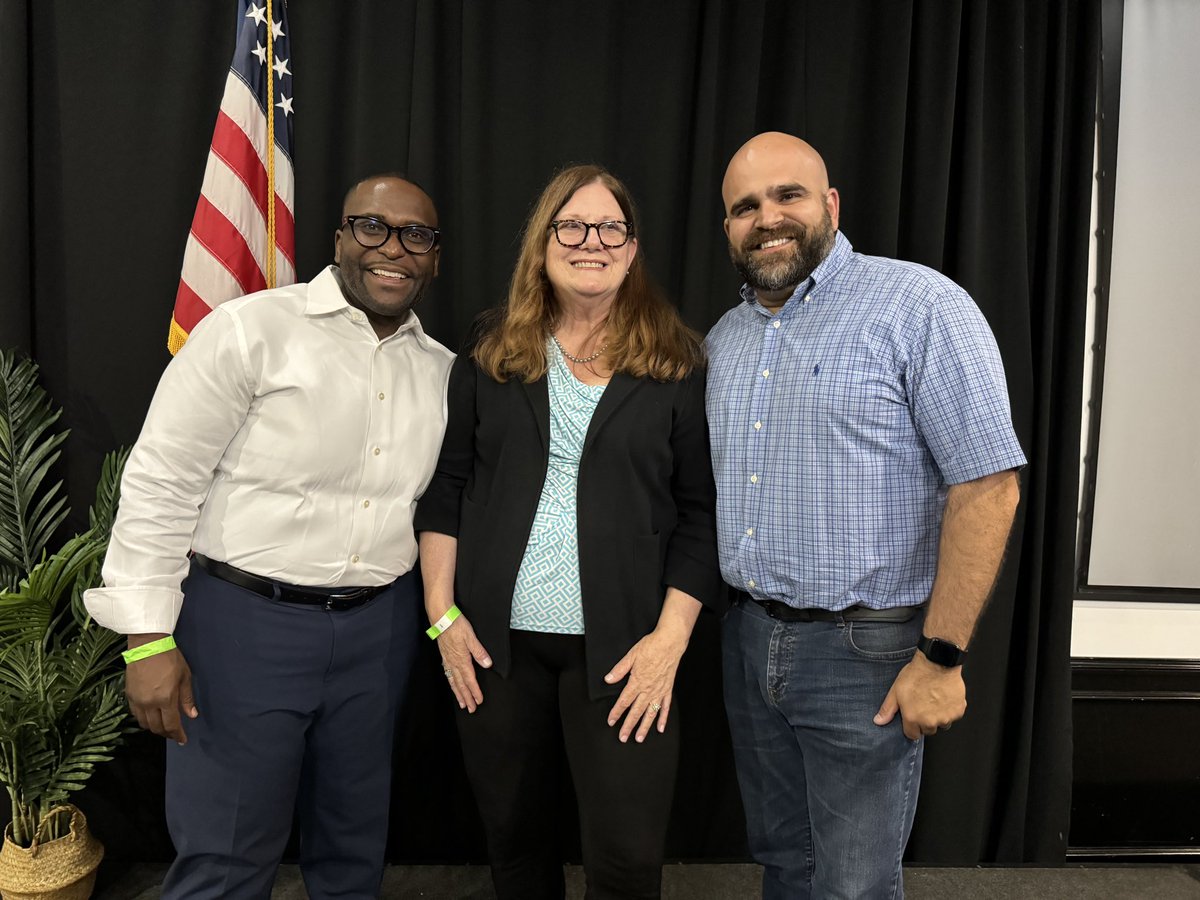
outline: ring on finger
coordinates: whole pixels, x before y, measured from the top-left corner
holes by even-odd
[[[649,709],[654,713],[658,713],[661,709],[661,705],[656,702],[650,704]]]

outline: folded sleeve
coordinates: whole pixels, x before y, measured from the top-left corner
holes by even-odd
[[[90,614],[98,623],[119,633],[172,632],[184,599],[180,587],[189,567],[187,557],[199,513],[222,455],[246,420],[254,394],[245,337],[233,316],[219,309],[209,314],[193,331],[184,347],[166,368],[153,397],[143,428],[123,472],[119,508],[102,571],[104,587],[87,591],[83,599]]]

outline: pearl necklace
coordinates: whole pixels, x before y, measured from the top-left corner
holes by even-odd
[[[573,355],[567,351],[558,339],[556,335],[552,333],[552,339],[564,357],[577,364],[584,364],[589,363],[599,358],[606,351],[608,344],[607,340],[599,350],[590,356],[581,358]]]

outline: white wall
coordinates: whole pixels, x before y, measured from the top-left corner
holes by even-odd
[[[1097,488],[1089,582],[1094,585],[1200,587],[1200,265],[1200,57],[1200,4],[1190,0],[1125,0],[1116,205]],[[1200,604],[1080,601],[1074,605],[1072,656],[1200,659]],[[1094,293],[1089,291],[1088,348],[1093,343]],[[1085,365],[1084,390],[1090,391],[1092,356],[1089,348]],[[1082,431],[1088,428],[1086,406]]]
[[[1125,0],[1114,228],[1099,449],[1089,572],[1089,585],[1200,588],[1200,129],[1200,4],[1194,0]]]
[[[1168,659],[1200,659],[1200,604],[1138,602],[1122,603],[1107,601],[1075,601],[1073,611],[1071,655],[1077,657]]]

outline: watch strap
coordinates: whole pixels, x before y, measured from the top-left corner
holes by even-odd
[[[917,643],[917,648],[932,662],[943,667],[952,668],[962,665],[968,652],[950,641],[944,639],[922,635]]]

